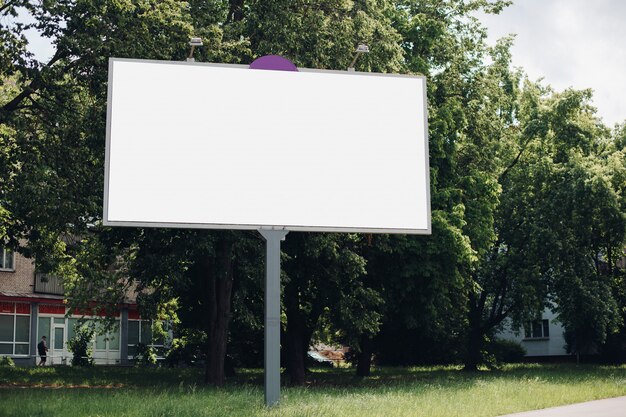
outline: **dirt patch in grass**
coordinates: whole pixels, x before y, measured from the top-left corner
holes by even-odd
[[[21,388],[25,389],[29,388],[42,389],[120,389],[125,387],[125,384],[100,385],[93,385],[81,384],[77,385],[55,384],[35,384],[15,383],[13,384],[0,384],[0,389],[17,388]]]

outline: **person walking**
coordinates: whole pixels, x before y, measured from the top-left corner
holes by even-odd
[[[40,358],[40,362],[37,366],[45,366],[47,357],[47,352],[49,349],[47,346],[46,340],[46,336],[42,336],[41,341],[37,344],[38,351]]]

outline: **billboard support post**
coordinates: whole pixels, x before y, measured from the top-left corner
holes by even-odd
[[[259,229],[259,232],[266,241],[266,268],[265,291],[265,314],[264,325],[265,329],[264,354],[264,379],[265,405],[271,407],[279,404],[280,394],[280,271],[281,241],[285,240],[288,230]]]

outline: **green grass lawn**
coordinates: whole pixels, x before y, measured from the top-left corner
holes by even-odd
[[[305,387],[285,387],[282,392],[281,406],[268,410],[263,407],[262,373],[258,370],[242,370],[222,388],[203,387],[201,371],[196,369],[151,369],[98,367],[87,369],[64,367],[32,368],[0,368],[0,416],[134,416],[298,416],[432,416],[453,417],[490,416],[604,398],[626,395],[626,366],[524,365],[508,365],[500,370],[466,374],[455,367],[385,368],[374,370],[370,378],[355,378],[351,369],[319,370],[310,375],[310,384]]]

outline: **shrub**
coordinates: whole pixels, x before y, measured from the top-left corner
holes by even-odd
[[[157,355],[155,349],[151,346],[142,343],[138,343],[136,347],[136,354],[134,358],[136,365],[141,366],[153,365],[157,363]]]
[[[92,343],[94,332],[92,329],[87,326],[76,326],[74,337],[68,341],[68,350],[74,354],[71,362],[73,366],[89,366],[93,364],[92,353]]]
[[[182,366],[197,366],[205,360],[206,333],[202,331],[191,329],[180,329],[179,336],[171,341],[171,345],[165,356],[164,363],[171,367]]]
[[[489,352],[494,355],[496,363],[507,363],[520,362],[526,354],[525,348],[517,342],[503,339],[494,339],[489,346]]]
[[[600,355],[600,359],[603,363],[616,364],[622,364],[626,363],[626,328],[622,327],[622,329],[617,333],[607,335],[606,341],[600,347],[599,351]]]
[[[8,356],[4,356],[0,358],[0,366],[3,367],[15,367],[15,364],[12,358]]]

